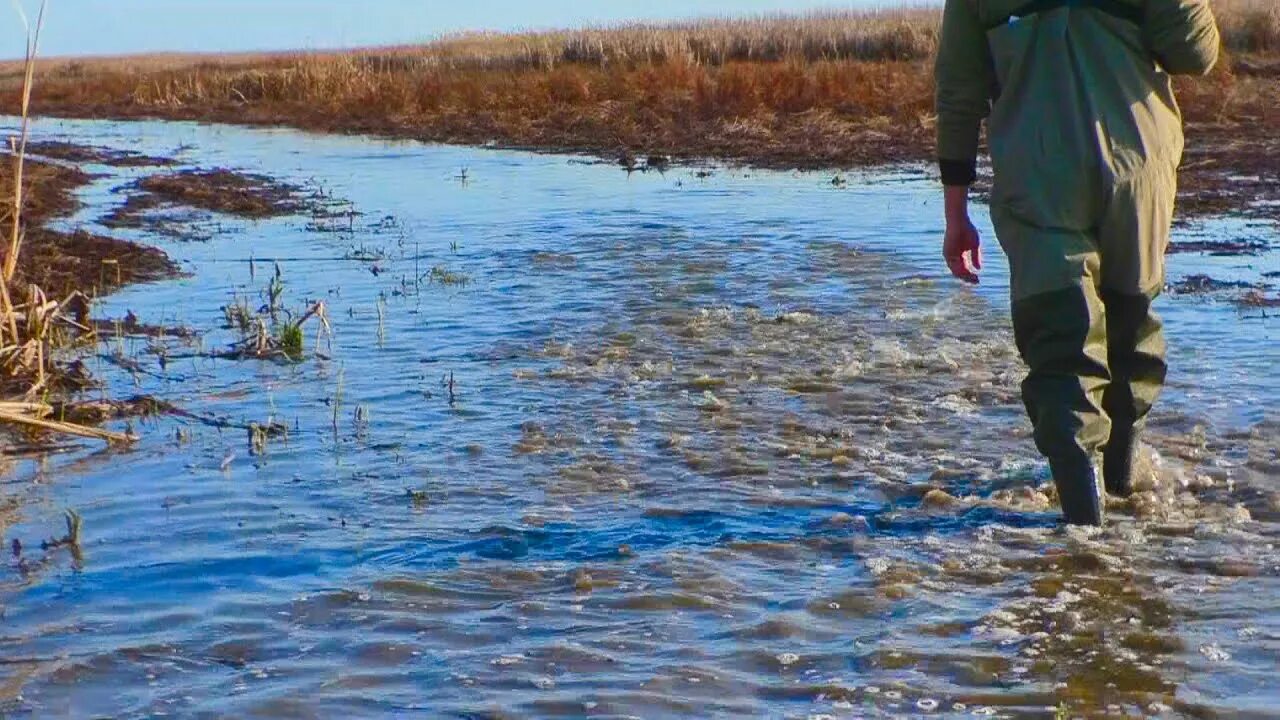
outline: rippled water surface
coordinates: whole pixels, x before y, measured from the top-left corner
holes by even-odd
[[[185,164],[261,171],[348,199],[361,215],[248,222],[189,217],[196,240],[135,232],[183,263],[187,278],[119,291],[99,311],[202,330],[198,345],[170,341],[164,368],[142,337],[122,344],[140,364],[132,373],[103,360],[90,362],[115,397],[147,392],[237,424],[275,420],[289,429],[254,455],[246,432],[173,416],[133,423],[142,440],[131,452],[84,449],[11,464],[0,484],[11,505],[7,536],[29,549],[0,570],[0,712],[12,717],[655,717],[1076,716],[1277,717],[1280,643],[1280,434],[1277,319],[1211,297],[1165,296],[1174,375],[1152,427],[1154,478],[1148,491],[1112,507],[1113,522],[1101,534],[1059,530],[1045,470],[1034,454],[1016,390],[1022,371],[1008,332],[1006,271],[988,228],[989,268],[976,291],[948,281],[938,260],[939,194],[919,173],[830,175],[686,170],[644,174],[553,156],[184,124],[44,122],[41,135],[179,156]],[[234,339],[220,308],[243,296],[257,302],[278,262],[289,308],[325,299],[335,328],[331,348],[296,365],[202,357]],[[1262,282],[1280,269],[1275,253],[1223,258],[1191,253],[1171,256],[1170,280],[1196,273]],[[102,170],[74,223],[90,228],[124,198],[115,190],[145,170]],[[39,555],[39,539],[59,535],[67,506],[84,516],[83,553]],[[1222,220],[1179,229],[1179,239],[1247,235],[1277,244],[1276,228]]]

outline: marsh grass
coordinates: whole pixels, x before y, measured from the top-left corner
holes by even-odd
[[[273,321],[277,319],[281,308],[281,303],[285,290],[284,286],[283,275],[279,264],[277,262],[274,267],[274,272],[265,291],[266,304],[261,312],[264,312],[270,316]]]
[[[46,140],[37,142],[27,142],[27,152],[45,158],[56,159],[78,164],[99,164],[115,167],[162,167],[177,164],[177,160],[173,158],[150,156],[134,151],[82,145],[63,141]]]
[[[426,508],[430,503],[430,497],[428,493],[425,489],[420,489],[406,488],[406,495],[410,502],[411,507],[416,510],[421,510]]]
[[[672,23],[630,23],[618,26],[561,31],[504,34],[470,33],[447,37],[425,47],[426,53],[400,48],[369,60],[386,64],[413,62],[452,68],[545,69],[567,64],[599,67],[665,63],[675,61],[704,65],[721,65],[734,62],[861,60],[867,61],[920,59],[928,57],[936,45],[938,14],[929,8],[866,11],[828,11],[799,15],[765,15],[743,18],[698,20]]]
[[[238,294],[222,309],[225,328],[237,331],[239,337],[227,351],[216,356],[237,359],[269,359],[297,362],[305,359],[305,327],[313,318],[318,326],[316,338],[316,353],[323,341],[332,344],[332,327],[329,321],[327,305],[321,300],[304,306],[303,310],[296,314],[288,310],[285,305],[286,284],[281,266],[276,263],[268,284],[261,292],[263,303],[255,311],[247,297]]]
[[[286,323],[278,329],[278,345],[281,351],[288,359],[299,360],[303,357],[304,347],[304,335],[302,325],[298,323]]]
[[[586,149],[609,153],[622,148],[652,149],[662,154],[779,155],[777,137],[805,138],[817,162],[843,156],[860,131],[925,138],[931,103],[928,76],[919,71],[936,42],[937,15],[928,9],[782,16],[506,35],[476,34],[447,37],[423,46],[363,50],[341,53],[294,53],[217,58],[199,56],[89,60],[51,65],[42,77],[41,111],[52,113],[167,117],[294,125],[315,129],[372,131],[454,142],[499,142],[510,145]],[[0,78],[0,102],[7,100]]]
[[[41,76],[40,110],[47,113],[86,116],[157,117],[290,125],[317,130],[371,132],[437,141],[593,152],[605,156],[682,158],[713,157],[773,167],[829,167],[928,159],[933,145],[933,88],[929,62],[936,48],[940,18],[936,8],[921,7],[868,12],[848,11],[507,34],[475,33],[444,37],[424,45],[331,52],[204,56],[172,55],[54,62]],[[1186,109],[1193,123],[1267,115],[1275,81],[1223,71],[1212,85],[1189,94]],[[1233,53],[1280,53],[1280,29],[1274,0],[1216,0],[1227,48]],[[0,68],[0,102],[16,107],[12,69]]]
[[[358,404],[354,409],[352,416],[352,424],[354,436],[358,439],[364,440],[367,437],[370,423],[371,413],[369,407],[364,404]]]
[[[379,295],[376,302],[377,316],[377,340],[379,347],[384,346],[386,339],[386,301],[384,297]]]
[[[1273,0],[1217,0],[1213,5],[1220,24],[1225,46],[1232,51],[1246,53],[1269,54],[1280,53],[1280,4]]]
[[[248,449],[250,456],[259,457],[266,455],[270,441],[274,439],[288,439],[288,427],[272,419],[268,419],[265,423],[251,422],[247,428]]]
[[[306,196],[301,188],[265,176],[220,168],[208,169],[195,169],[145,176],[130,183],[125,189],[129,193],[125,202],[105,217],[101,223],[110,228],[140,228],[167,229],[172,221],[152,212],[157,210],[178,208],[210,212],[244,219],[257,220],[293,215],[308,211],[315,215],[329,211],[323,204],[330,202],[315,195]],[[169,228],[171,233],[184,238],[190,233]]]
[[[83,525],[82,517],[76,510],[68,509],[63,512],[66,529],[66,534],[60,538],[51,538],[42,542],[42,549],[50,549],[60,547],[80,548]]]
[[[339,430],[339,420],[344,394],[344,367],[340,366],[337,374],[334,393],[329,403],[332,408],[332,419],[331,417],[332,430],[335,440],[338,436]]]
[[[255,314],[249,306],[249,301],[247,297],[236,296],[233,301],[222,308],[224,316],[224,327],[238,330],[242,335],[249,333],[253,326]]]
[[[317,334],[317,353],[320,342],[332,338],[332,329],[328,320],[327,307],[323,301],[318,301],[308,307],[296,318],[287,313],[284,319],[266,314],[257,314],[241,327],[241,338],[233,343],[230,349],[218,356],[233,359],[281,360],[288,362],[299,362],[305,359],[305,337],[304,326],[314,318],[319,326]]]

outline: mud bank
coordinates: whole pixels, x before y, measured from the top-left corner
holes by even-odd
[[[155,280],[174,276],[179,269],[162,250],[137,243],[81,230],[66,232],[46,228],[47,223],[71,216],[79,207],[75,192],[91,180],[90,175],[75,167],[28,159],[24,179],[24,211],[25,237],[17,269],[17,288],[35,283],[50,297],[63,298],[77,291],[92,297],[131,283]],[[0,196],[11,197],[13,180],[12,155],[5,155],[0,161]]]

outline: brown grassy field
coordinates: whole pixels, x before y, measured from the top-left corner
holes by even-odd
[[[687,159],[713,158],[772,167],[839,167],[930,158],[933,138],[931,57],[935,49],[939,18],[936,10],[916,9],[865,13],[842,12],[520,34],[471,34],[447,37],[426,45],[333,52],[210,56],[176,55],[43,61],[37,82],[36,113],[81,117],[149,117],[287,125],[322,131],[365,132],[433,141],[590,152],[607,157],[658,154]],[[1272,0],[1215,0],[1228,57],[1208,80],[1179,81],[1189,127],[1188,187],[1196,190],[1189,207],[1208,212],[1236,202],[1225,172],[1280,166],[1280,148],[1272,138],[1280,127],[1280,7]],[[0,108],[13,108],[15,67],[0,65]]]

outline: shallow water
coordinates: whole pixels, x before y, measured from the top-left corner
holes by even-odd
[[[1209,297],[1165,296],[1174,377],[1152,425],[1158,470],[1154,489],[1115,509],[1104,533],[1060,531],[1016,392],[1022,372],[1008,333],[1006,269],[991,239],[982,287],[960,288],[941,274],[937,189],[917,172],[853,174],[838,188],[827,175],[748,172],[633,174],[572,158],[191,124],[43,122],[40,135],[157,153],[176,150],[192,166],[228,165],[322,188],[362,213],[347,220],[186,218],[199,241],[135,233],[183,262],[188,278],[119,291],[99,311],[204,330],[199,348],[171,341],[164,368],[142,338],[123,343],[141,371],[92,362],[113,397],[147,392],[238,423],[281,421],[290,431],[253,455],[246,433],[171,417],[133,423],[143,440],[128,453],[85,449],[13,463],[0,484],[18,503],[6,535],[27,547],[0,572],[0,711],[11,717],[816,716],[1051,716],[1063,705],[1074,714],[1275,717],[1280,636],[1280,493],[1277,319]],[[258,302],[277,262],[290,309],[324,298],[334,326],[333,346],[297,365],[200,357],[234,339],[220,308],[240,296]],[[1247,257],[1171,256],[1170,280],[1197,273],[1261,283],[1280,263],[1269,253]],[[102,170],[74,223],[89,227],[124,199],[114,190],[144,170]],[[1276,228],[1221,219],[1179,230],[1179,237],[1263,237],[1275,247]],[[60,534],[65,506],[84,516],[83,553],[40,555],[39,540]],[[437,266],[470,279],[465,285],[413,280]]]

